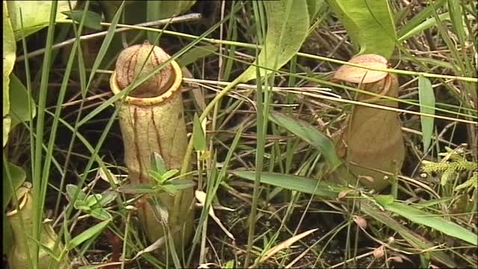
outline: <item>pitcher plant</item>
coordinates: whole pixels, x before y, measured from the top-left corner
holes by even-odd
[[[149,172],[152,165],[152,156],[160,156],[167,170],[180,169],[185,152],[188,144],[181,92],[182,72],[176,61],[170,61],[153,76],[131,91],[128,96],[119,99],[116,104],[119,110],[118,114],[125,152],[125,163],[128,170],[130,180],[132,184],[152,184],[154,180]],[[176,249],[182,249],[191,236],[193,229],[193,198],[193,187],[189,186],[178,191],[173,194],[165,192],[145,194],[138,202],[138,214],[142,227],[151,244],[159,239],[173,240]],[[117,95],[139,78],[152,72],[156,68],[168,61],[171,57],[160,48],[146,42],[140,45],[134,45],[125,49],[118,57],[115,70],[110,78],[110,86],[113,93]]]

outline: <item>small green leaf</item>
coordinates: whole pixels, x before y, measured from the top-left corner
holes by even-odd
[[[99,223],[82,232],[82,233],[75,237],[70,241],[68,243],[67,250],[71,250],[78,246],[87,240],[95,238],[98,235],[109,225],[110,221],[111,220],[106,220],[104,221]]]
[[[176,194],[179,190],[179,188],[174,185],[168,184],[163,184],[165,185],[160,185],[156,187],[156,192],[162,193],[160,192],[165,192],[171,195],[172,195]]]
[[[341,160],[338,156],[336,151],[335,146],[332,140],[323,134],[315,127],[307,123],[300,120],[290,118],[280,113],[276,112],[271,112],[269,115],[269,119],[273,122],[283,127],[292,133],[296,135],[302,139],[306,142],[318,149],[322,154],[327,162],[329,167],[329,171],[333,171],[342,164]]]
[[[101,195],[102,197],[100,201],[99,202],[100,206],[103,207],[109,204],[116,199],[117,195],[117,193],[111,191],[107,191],[109,192],[106,192]]]
[[[102,208],[95,208],[89,212],[89,215],[100,220],[112,220],[113,218],[112,216],[106,209]]]
[[[158,193],[155,189],[156,184],[147,183],[143,183],[141,184],[126,184],[118,188],[118,192],[124,193],[127,194],[147,194]]]
[[[174,186],[175,189],[180,190],[190,188],[195,186],[195,184],[194,182],[189,180],[185,180],[181,182],[177,182],[182,180],[173,180],[175,181],[170,181],[165,185],[162,186]]]
[[[184,185],[190,187],[194,186],[195,185],[194,181],[187,179],[178,179],[169,181],[168,182],[167,184],[175,185],[177,186]]]
[[[85,200],[86,198],[86,194],[77,186],[72,184],[68,184],[66,187],[67,197],[70,202],[74,201]],[[76,200],[75,198],[76,195]]]
[[[102,198],[101,194],[91,194],[93,195],[89,195],[86,199],[86,205],[90,207],[95,207],[93,206],[98,205],[99,202]]]
[[[383,206],[388,205],[394,202],[394,197],[391,195],[379,195],[375,197],[375,199],[377,202],[379,204]]]
[[[418,84],[420,108],[420,112],[426,114],[435,115],[435,98],[433,89],[432,85],[429,79],[425,77],[420,75],[418,79]],[[434,126],[434,118],[426,116],[421,115],[422,139],[423,144],[424,148],[423,152],[427,152],[431,142]]]
[[[392,202],[390,203],[386,196],[379,196],[374,199],[386,210],[395,213],[417,224],[424,225],[448,235],[462,240],[474,245],[478,245],[478,235],[467,229],[458,225],[457,224],[446,219],[439,215],[431,214],[425,211],[419,210],[412,206],[397,202]]]
[[[194,115],[193,126],[193,132],[192,136],[194,149],[198,152],[202,152],[206,150],[207,147],[205,134],[198,116],[196,112]]]
[[[66,11],[62,12],[64,14],[69,17],[74,21],[78,23],[80,23],[82,19],[83,16],[85,16],[84,25],[85,27],[90,28],[96,30],[102,30],[101,21],[102,23],[102,16],[99,14],[92,11],[86,10],[74,10],[70,11]]]
[[[177,169],[174,169],[170,170],[166,172],[162,175],[162,178],[166,181],[168,180],[178,173],[180,171]]]
[[[158,183],[156,184],[163,184],[166,180],[167,179],[163,178],[163,174],[153,170],[148,170],[148,176],[153,179]]]
[[[161,175],[163,174],[167,171],[166,166],[164,160],[160,154],[156,152],[154,152],[151,159],[151,170],[153,170],[157,172]]]
[[[74,208],[78,210],[85,211],[83,212],[88,212],[91,208],[92,207],[88,206],[87,202],[84,200],[78,200],[74,202]]]

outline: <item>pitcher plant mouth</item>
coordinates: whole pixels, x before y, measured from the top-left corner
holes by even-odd
[[[181,68],[177,62],[173,60],[169,64],[172,66],[174,77],[173,83],[169,87],[164,93],[154,97],[141,97],[125,96],[124,102],[134,105],[145,106],[152,106],[166,101],[177,94],[180,94],[181,90],[181,86],[183,77]],[[110,78],[110,88],[114,95],[120,94],[124,90],[119,87],[117,80],[117,72],[118,71],[114,70]]]
[[[10,204],[9,206],[11,209],[6,211],[6,215],[7,217],[12,216],[16,214],[18,214],[19,210],[23,209],[26,205],[31,196],[27,195],[30,191],[32,186],[32,184],[28,182],[26,182],[17,190],[16,195],[17,200],[18,198],[18,205],[19,206]]]

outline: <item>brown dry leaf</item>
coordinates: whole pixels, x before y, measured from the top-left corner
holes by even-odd
[[[391,256],[393,257],[389,257],[387,260],[387,262],[392,261],[398,263],[403,263],[403,258],[399,256]]]
[[[334,75],[334,79],[336,79],[347,82],[364,84],[369,83],[373,83],[381,80],[385,78],[388,73],[383,71],[376,71],[347,65],[343,65],[336,71]],[[365,54],[352,58],[349,63],[357,64],[368,68],[387,69],[388,67],[388,63],[387,59],[382,56],[373,54]]]
[[[360,216],[354,215],[353,218],[354,221],[357,225],[358,226],[363,229],[366,229],[367,227],[367,222],[364,218]]]
[[[355,190],[346,190],[339,192],[339,193],[337,197],[339,200],[345,197],[349,194],[352,193],[352,194],[355,193]]]
[[[379,247],[375,249],[374,249],[372,253],[375,258],[378,259],[382,258],[384,256],[385,252],[384,246],[383,245]]]
[[[318,230],[319,229],[313,229],[308,231],[307,231],[292,237],[286,240],[272,248],[268,250],[265,254],[261,259],[260,262],[264,262],[265,261],[277,253],[281,250],[289,248],[294,243],[298,241],[312,233]]]

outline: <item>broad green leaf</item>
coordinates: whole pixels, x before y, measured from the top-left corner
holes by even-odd
[[[9,78],[14,66],[16,57],[16,46],[15,39],[12,26],[7,7],[7,1],[3,1],[3,147],[5,146],[8,140],[8,136],[11,126],[11,119],[9,115],[10,107],[9,87],[10,83]]]
[[[341,160],[337,154],[333,141],[325,135],[320,132],[317,128],[303,121],[295,119],[290,118],[280,113],[276,112],[271,112],[269,115],[269,119],[273,122],[286,129],[290,132],[296,135],[303,140],[318,149],[325,159],[328,165],[329,172],[334,170],[342,164]]]
[[[35,117],[36,113],[36,107],[34,101],[31,97],[29,98],[27,90],[21,81],[12,73],[10,77],[10,113],[12,121],[11,126],[12,130],[18,123],[29,121]],[[28,107],[30,103],[30,108]]]
[[[6,1],[13,29],[15,36],[15,40],[20,40],[23,36],[27,36],[36,32],[49,25],[50,14],[52,3],[52,1],[25,1]],[[56,19],[57,21],[64,20],[68,17],[60,12],[69,11],[75,7],[77,1],[70,0],[70,1],[63,0],[58,2],[58,7]]]
[[[389,5],[387,0],[335,0],[328,2],[330,6],[345,28],[353,44],[360,49],[358,54],[379,54],[389,59],[393,52],[396,41],[395,27]]]
[[[344,191],[351,190],[351,189],[334,184],[313,179],[297,176],[277,173],[267,172],[262,172],[260,182],[263,183],[290,190],[319,196],[324,198],[333,199],[337,198],[340,192]],[[256,171],[241,171],[237,170],[230,172],[235,176],[252,181],[255,181]]]
[[[148,21],[174,17],[182,14],[189,10],[195,3],[195,0],[178,0],[174,1],[147,1],[148,17]],[[157,2],[159,3],[152,3]]]
[[[71,11],[67,11],[61,12],[64,14],[69,17],[76,22],[80,23],[83,16],[85,16],[84,25],[86,27],[96,30],[102,30],[101,21],[102,23],[102,16],[99,14],[95,12],[87,10],[73,10]]]
[[[307,0],[307,3],[309,18],[311,22],[315,17],[322,6],[324,5],[325,1],[323,0]]]
[[[397,202],[390,202],[390,198],[387,196],[378,196],[374,199],[386,210],[395,213],[417,224],[424,225],[448,235],[462,240],[474,245],[478,245],[478,235],[469,230],[458,225],[446,219],[441,216],[432,214],[425,211],[419,210],[412,206]]]
[[[429,79],[425,77],[420,75],[418,79],[418,85],[420,108],[420,112],[422,113],[434,115],[435,113],[435,98],[433,89],[431,83]],[[427,152],[431,142],[434,126],[434,118],[425,116],[421,116],[422,138],[424,148],[423,151]]]
[[[146,1],[146,21],[152,21],[161,19],[170,18],[180,15],[189,10],[196,0],[177,0],[175,1]],[[148,32],[148,40],[152,43],[152,45],[158,34],[153,32]]]
[[[219,47],[217,46],[212,45],[208,44],[209,45],[200,46],[196,46],[186,52],[176,59],[177,63],[182,67],[186,66],[195,62],[198,60],[208,56],[212,54],[217,51]]]
[[[111,220],[106,220],[104,221],[99,223],[82,232],[82,233],[72,239],[72,240],[68,242],[67,249],[71,250],[78,246],[87,240],[95,238],[98,235],[109,225],[110,221]]]
[[[238,79],[240,81],[248,81],[256,78],[257,74],[255,69],[260,68],[260,76],[262,77],[281,67],[286,63],[298,52],[304,41],[307,35],[309,24],[309,17],[308,13],[307,0],[281,0],[277,1],[264,1],[268,26],[263,48],[258,57],[254,62]]]
[[[197,114],[195,112],[193,123],[193,132],[192,136],[194,149],[198,152],[202,152],[206,150],[207,146],[206,143],[206,139],[204,131],[202,127],[202,125]]]

